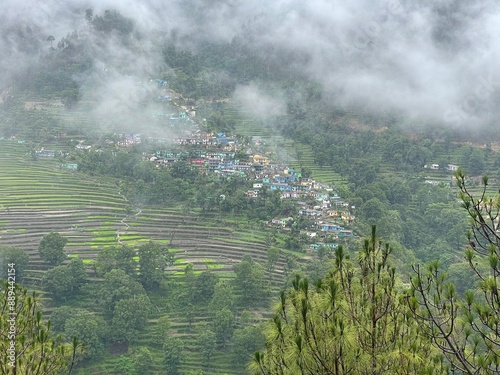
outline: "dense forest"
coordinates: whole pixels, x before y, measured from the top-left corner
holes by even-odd
[[[37,166],[44,162],[38,152],[48,145],[59,151],[54,165],[78,165],[75,175],[112,186],[126,202],[121,223],[151,210],[150,222],[156,221],[156,209],[173,209],[181,228],[204,223],[257,231],[266,255],[238,254],[238,263],[231,263],[229,276],[208,268],[200,270],[188,262],[175,269],[185,255],[175,244],[176,232],[130,245],[120,242],[120,231],[113,231],[114,246],[87,246],[95,255],[91,260],[68,256],[68,238],[48,226],[40,233],[35,255],[28,256],[22,245],[0,247],[0,276],[8,281],[10,264],[15,264],[16,284],[5,282],[0,331],[4,356],[8,358],[9,310],[15,295],[18,333],[17,353],[23,353],[17,373],[36,373],[163,374],[253,373],[258,374],[487,374],[500,372],[498,269],[499,241],[498,231],[500,158],[497,148],[498,128],[487,126],[477,133],[469,128],[454,129],[436,120],[416,119],[397,110],[373,111],[369,107],[341,106],[321,80],[314,80],[303,68],[310,58],[283,45],[265,44],[255,53],[255,37],[262,20],[257,17],[229,41],[214,41],[155,30],[146,35],[135,20],[112,8],[101,12],[82,8],[79,28],[58,39],[22,22],[2,28],[2,40],[30,62],[1,81],[0,140],[23,144],[22,165]],[[148,155],[164,147],[163,138],[174,138],[181,133],[150,114],[170,110],[163,104],[166,90],[159,96],[141,82],[164,82],[185,108],[196,108],[196,121],[206,133],[235,134],[242,147],[235,157],[246,162],[255,146],[249,124],[279,143],[266,151],[278,156],[285,148],[305,179],[316,175],[341,176],[332,189],[347,200],[356,219],[352,226],[356,236],[333,249],[324,247],[312,254],[306,250],[313,241],[305,234],[314,222],[300,215],[298,201],[282,199],[279,191],[264,190],[253,200],[244,193],[256,182],[240,176],[217,176],[195,169],[184,154],[177,162],[158,169]],[[142,133],[144,141],[126,148],[115,146],[121,133]],[[284,232],[265,226],[274,217],[293,217]],[[6,359],[0,368],[3,374],[13,373]],[[200,17],[208,9],[197,7],[192,17]],[[8,203],[1,203],[0,208],[9,215]],[[76,145],[92,144],[92,152]],[[7,202],[13,192],[1,195]],[[446,35],[435,36],[443,44]]]

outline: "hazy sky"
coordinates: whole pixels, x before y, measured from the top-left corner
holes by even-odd
[[[123,15],[134,19],[137,31],[167,33],[175,30],[186,48],[192,48],[202,42],[229,42],[236,36],[242,38],[258,54],[267,47],[277,45],[284,50],[297,53],[302,60],[289,62],[311,78],[321,83],[336,105],[365,107],[370,110],[397,111],[414,118],[442,122],[452,127],[475,126],[482,123],[491,123],[498,113],[499,103],[500,71],[496,69],[500,55],[500,2],[490,0],[467,1],[355,0],[280,0],[274,1],[254,0],[186,0],[171,1],[157,0],[130,1],[114,0],[88,1],[70,0],[3,0],[0,4],[0,23],[4,37],[0,49],[0,88],[5,88],[10,77],[37,57],[24,54],[22,48],[10,39],[6,30],[20,21],[45,37],[52,34],[58,40],[72,30],[85,30],[84,10],[91,7],[97,15],[109,8],[118,9]],[[154,38],[133,52],[117,46],[103,51],[102,65],[110,64],[111,55],[125,61],[141,75],[158,69],[160,58]],[[242,102],[255,103],[255,95],[259,93],[258,83],[237,89],[235,96]],[[278,99],[263,96],[257,104],[276,112],[282,107]],[[114,88],[122,92],[131,79],[117,77],[112,87],[102,89],[112,97]],[[130,101],[141,99],[131,96]]]

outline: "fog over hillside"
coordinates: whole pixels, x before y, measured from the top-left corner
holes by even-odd
[[[117,39],[105,45],[95,45],[92,54],[102,69],[113,69],[113,65],[122,67],[114,73],[145,77],[161,70],[161,38],[175,36],[178,47],[194,50],[208,43],[227,43],[236,38],[257,54],[275,53],[284,55],[288,64],[322,85],[325,93],[337,106],[356,106],[372,111],[393,111],[413,118],[441,122],[455,128],[492,124],[500,107],[500,73],[496,67],[500,57],[500,4],[494,0],[465,1],[355,0],[267,1],[219,0],[162,1],[158,0],[130,1],[29,0],[25,1],[5,0],[0,5],[1,42],[0,47],[0,88],[4,89],[48,49],[47,36],[54,36],[56,42],[74,30],[84,34],[88,28],[85,18],[85,10],[91,8],[95,16],[107,9],[116,9],[124,16],[132,19],[136,39],[125,44]],[[112,86],[104,88],[105,92],[121,91],[130,80],[124,77],[123,85],[117,84],[121,77],[116,76]],[[256,90],[241,87],[236,93],[241,101],[246,92],[253,96]],[[280,103],[271,103],[270,107],[279,109]],[[141,97],[130,97],[130,101],[139,101]],[[77,77],[84,82],[87,77]]]

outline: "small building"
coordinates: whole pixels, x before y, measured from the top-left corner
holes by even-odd
[[[269,158],[264,156],[258,155],[254,155],[252,159],[253,161],[253,163],[263,165],[269,165],[270,163]]]
[[[37,151],[36,152],[36,156],[39,157],[55,157],[56,155],[56,151],[50,150],[46,150],[42,149]]]
[[[344,229],[340,229],[338,232],[338,237],[341,238],[353,237],[353,231],[351,230]]]
[[[433,164],[427,165],[428,164],[424,165],[424,168],[434,170],[439,170],[439,164]]]
[[[320,229],[324,232],[339,232],[343,230],[344,229],[340,226],[336,224],[327,223],[323,223],[325,224],[322,224],[322,229]]]

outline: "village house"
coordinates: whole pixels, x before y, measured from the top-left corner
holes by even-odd
[[[301,209],[300,211],[299,209],[299,214],[306,216],[310,216],[313,217],[317,216],[321,216],[321,212],[315,211],[317,210],[309,209]]]
[[[283,183],[274,183],[270,184],[270,190],[291,191],[292,191],[292,187],[290,185]]]
[[[325,246],[323,247],[327,247],[331,249],[335,249],[338,248],[339,245],[336,243],[314,243],[309,245],[309,250],[316,251],[318,251],[320,247]]]
[[[56,155],[56,151],[52,150],[44,150],[43,148],[41,149],[36,151],[35,153],[37,157],[43,157],[41,158],[48,157],[55,157]]]
[[[281,198],[283,199],[290,198],[297,198],[301,195],[297,192],[293,191],[285,191],[281,194]]]
[[[253,161],[253,163],[263,165],[269,165],[270,163],[269,158],[264,156],[258,155],[253,155],[252,159]]]
[[[331,223],[323,223],[321,227],[321,231],[324,232],[339,232],[344,229],[343,228],[337,224]]]
[[[342,229],[338,231],[338,237],[341,238],[353,237],[353,231],[351,230],[346,229]]]
[[[341,220],[345,221],[349,223],[352,223],[354,221],[355,217],[356,216],[352,215],[348,212],[342,211],[341,214]]]
[[[293,217],[287,217],[285,218],[275,218],[271,220],[271,224],[279,226],[283,228],[291,221],[293,221]]]
[[[341,215],[341,211],[331,210],[326,212],[328,213],[327,214],[330,218],[335,219],[339,218]]]
[[[424,165],[424,168],[434,170],[439,170],[439,166],[440,168],[439,164],[433,164],[427,165],[428,164]]]

